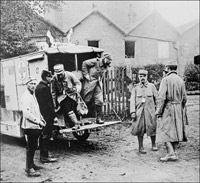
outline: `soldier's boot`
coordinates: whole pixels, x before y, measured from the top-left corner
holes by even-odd
[[[30,150],[26,150],[26,168],[25,170],[27,174],[27,176],[32,177],[37,177],[41,175],[40,172],[35,171],[33,167],[34,162],[33,164],[34,151]]]
[[[80,128],[80,126],[78,122],[78,120],[76,114],[72,111],[71,110],[68,114],[69,118],[71,119],[70,126],[71,128],[72,126],[72,130],[76,130]]]
[[[164,162],[169,161],[177,161],[178,159],[178,157],[176,156],[171,142],[167,142],[165,143],[167,151],[167,152],[166,156],[160,158],[160,161]]]
[[[139,153],[144,154],[146,154],[146,151],[144,150],[143,143],[143,136],[138,136],[139,152]]]
[[[32,168],[36,171],[42,169],[43,169],[43,167],[39,166],[34,163],[34,157],[35,151],[32,151],[31,154],[31,164]]]
[[[102,106],[97,105],[95,106],[96,112],[96,123],[99,124],[104,124],[104,121],[102,119]]]
[[[54,157],[49,155],[48,147],[49,145],[49,137],[45,137],[47,138],[43,138],[42,142],[44,143],[41,144],[40,155],[40,161],[43,163],[47,163],[56,162],[58,161],[56,157],[55,159]]]
[[[178,159],[178,152],[179,142],[172,142],[172,147],[173,145],[174,152]]]
[[[153,151],[157,151],[158,149],[156,145],[156,136],[151,136],[152,148]]]

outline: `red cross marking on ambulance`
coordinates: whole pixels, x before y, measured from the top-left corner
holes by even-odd
[[[23,61],[21,61],[19,67],[19,71],[20,79],[23,80],[25,78],[26,74],[26,69],[25,65]]]

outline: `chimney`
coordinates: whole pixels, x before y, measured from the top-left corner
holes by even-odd
[[[133,9],[132,4],[129,4],[128,18],[129,27],[132,27],[134,23],[136,15],[133,11]]]
[[[94,9],[98,6],[97,5],[93,3],[92,5],[92,9]]]

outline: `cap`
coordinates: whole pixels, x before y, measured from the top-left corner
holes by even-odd
[[[177,66],[178,64],[177,65],[177,60],[171,60],[165,65],[168,66]]]
[[[112,60],[112,57],[110,53],[104,53],[103,56],[103,58],[108,58],[106,59]]]
[[[56,74],[59,74],[63,72],[64,70],[64,65],[62,64],[58,64],[54,66],[54,70]]]
[[[103,58],[108,58],[106,59],[112,60],[112,57],[110,53],[103,53]]]
[[[48,77],[52,77],[51,71],[43,70],[42,71],[41,75],[42,77],[43,78]]]
[[[102,58],[104,65],[106,65],[110,67],[111,61],[112,61],[112,57],[111,57],[110,53],[104,53]],[[106,58],[108,59],[105,59]]]
[[[139,75],[147,75],[148,73],[148,71],[146,70],[139,70]]]
[[[28,76],[27,80],[25,84],[27,84],[31,82],[31,81],[35,81],[36,82],[37,81],[36,78],[31,77],[33,76]]]

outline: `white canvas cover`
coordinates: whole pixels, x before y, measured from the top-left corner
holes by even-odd
[[[45,49],[45,52],[48,54],[61,53],[78,54],[82,53],[99,52],[103,52],[104,50],[99,48],[87,46],[84,46],[72,44],[57,44],[52,47]]]

